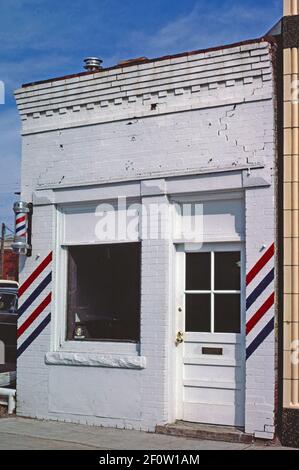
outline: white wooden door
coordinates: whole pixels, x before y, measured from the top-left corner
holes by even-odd
[[[185,421],[239,427],[244,427],[245,417],[245,305],[244,299],[245,290],[243,249],[240,244],[217,244],[215,245],[204,245],[200,251],[186,252],[183,245],[177,249],[177,281],[178,285],[177,296],[177,337],[178,395],[177,418]]]

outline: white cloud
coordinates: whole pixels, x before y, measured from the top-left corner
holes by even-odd
[[[153,35],[148,35],[137,29],[130,34],[129,43],[136,46],[142,55],[146,54],[150,57],[190,50],[205,48],[261,36],[279,19],[280,11],[280,0],[274,0],[272,11],[268,6],[258,2],[247,4],[228,0],[223,2],[221,8],[215,9],[215,4],[201,1],[198,1],[193,9],[185,14],[176,18],[156,31]]]

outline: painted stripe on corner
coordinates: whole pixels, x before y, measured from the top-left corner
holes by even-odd
[[[38,275],[42,273],[45,268],[49,265],[52,260],[52,251],[42,262],[35,270],[20,287],[19,290],[19,297],[21,297],[24,293],[30,286],[38,276]]]
[[[270,321],[255,339],[248,347],[246,350],[246,360],[248,360],[260,346],[271,333],[274,329],[275,322],[273,317]]]
[[[22,344],[18,349],[17,352],[17,358],[19,358],[33,342],[42,332],[50,322],[51,320],[51,313],[49,313],[49,314],[40,324],[34,331]]]
[[[50,272],[34,291],[19,308],[18,311],[18,317],[20,318],[30,306],[44,290],[51,282],[52,278],[52,272]]]
[[[251,282],[263,268],[274,255],[275,253],[275,247],[274,242],[260,259],[247,275],[246,278],[246,283],[248,286]]]
[[[270,296],[260,308],[256,313],[248,322],[246,326],[246,335],[248,335],[257,324],[264,316],[274,304],[275,298],[275,296],[273,292]]]
[[[29,327],[35,320],[45,309],[50,303],[51,301],[51,294],[50,292],[47,296],[41,303],[26,320],[18,329],[17,332],[17,337],[19,338]]]
[[[268,274],[256,288],[249,296],[246,301],[246,309],[248,310],[254,303],[263,292],[271,283],[274,279],[274,271],[275,273],[274,267]]]

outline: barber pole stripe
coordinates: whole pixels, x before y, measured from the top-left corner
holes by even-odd
[[[18,323],[17,336],[18,340],[17,357],[19,358],[42,332],[51,321],[51,313],[47,313],[45,318],[43,314],[51,303],[52,293],[50,292],[43,298],[42,294],[52,281],[52,272],[49,272],[43,279],[42,277],[45,270],[50,264],[52,260],[52,252],[48,255],[25,281],[19,289],[19,299],[23,299],[25,293],[34,282],[38,280],[38,285],[28,297],[24,299],[18,310]],[[25,333],[29,333],[26,339],[20,344]],[[32,310],[32,305],[37,301],[37,305]]]
[[[273,332],[275,323],[274,316],[270,320],[263,329],[254,334],[255,329],[260,325],[261,320],[265,318],[268,313],[274,305],[275,301],[274,287],[275,269],[272,267],[270,262],[274,256],[275,252],[275,246],[273,243],[246,276],[247,291],[249,290],[255,278],[257,282],[257,285],[249,295],[246,300],[246,305],[247,313],[251,308],[251,307],[256,305],[254,312],[250,317],[246,325],[246,335],[253,334],[254,338],[246,350],[246,359],[249,359],[258,349],[269,335]],[[269,287],[270,286],[272,292],[265,301],[262,296]],[[267,274],[265,276],[265,270],[268,270]]]
[[[26,216],[22,215],[18,215],[16,219],[16,234],[18,237],[22,237],[26,236],[27,232],[27,220]]]
[[[16,223],[19,224],[22,222],[25,222],[26,220],[26,216],[24,216],[20,215],[22,216],[17,216]]]

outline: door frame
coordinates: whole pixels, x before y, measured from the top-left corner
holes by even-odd
[[[246,247],[244,242],[216,242],[204,243],[200,248],[195,244],[193,248],[189,243],[185,244],[183,243],[175,245],[175,293],[174,300],[175,316],[174,320],[175,330],[175,336],[178,331],[185,331],[185,280],[186,258],[186,253],[210,252],[225,251],[241,251],[241,287],[240,291],[241,303],[241,333],[238,335],[243,345],[242,349],[243,373],[243,413],[245,422],[246,374]],[[175,347],[175,420],[183,420],[183,356],[184,348],[179,345]],[[224,335],[221,333],[202,333],[203,336],[213,334],[219,337]],[[232,338],[237,336],[234,334],[225,334],[226,338],[229,336]],[[211,341],[208,338],[207,342]]]

